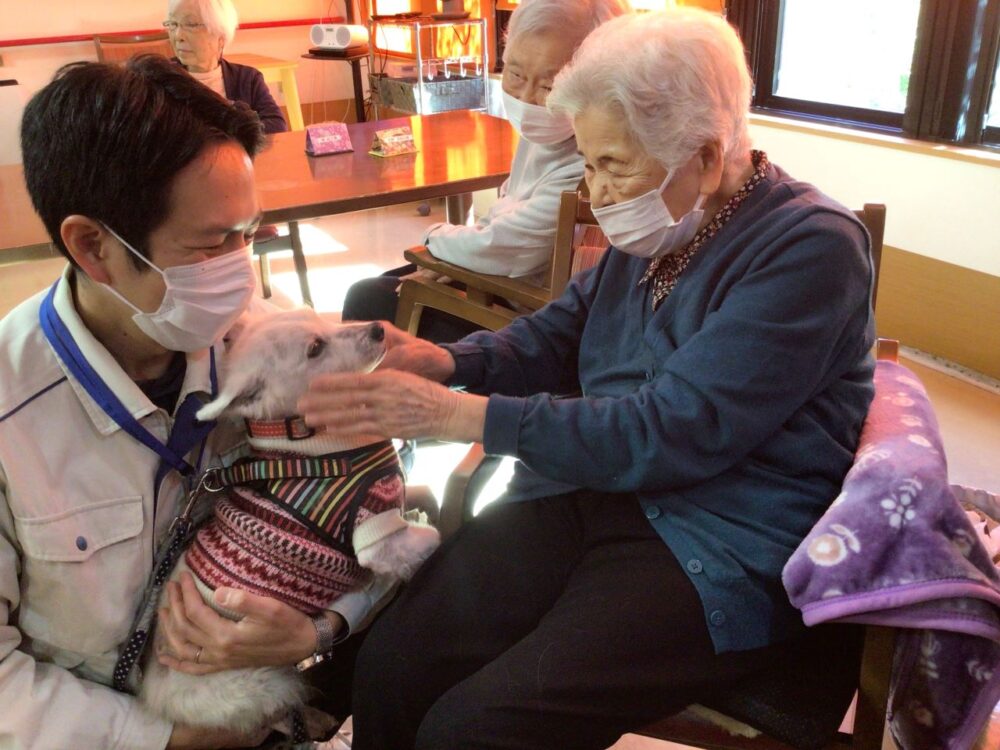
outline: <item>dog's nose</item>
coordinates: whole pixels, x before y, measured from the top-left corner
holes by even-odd
[[[377,342],[383,341],[385,337],[385,330],[381,323],[377,322],[373,322],[370,328],[370,335],[372,339]]]

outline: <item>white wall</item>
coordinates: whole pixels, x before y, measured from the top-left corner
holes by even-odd
[[[32,2],[0,0],[0,40],[151,29],[158,28],[165,17],[166,1],[103,0],[99,2],[75,0],[36,0]],[[353,99],[350,65],[340,62],[308,60],[299,58],[311,45],[308,37],[309,25],[238,31],[226,53],[253,53],[299,61],[296,76],[301,103]],[[19,154],[11,153],[10,144],[17,139],[10,131],[20,120],[20,111],[10,109],[24,103],[36,91],[47,83],[62,64],[79,60],[97,60],[94,45],[88,42],[0,48],[3,64],[0,68],[0,78],[19,80],[17,95],[6,91],[0,114],[0,164],[19,161]],[[318,20],[329,13],[343,16],[344,0],[325,0],[234,0],[242,22],[306,19]],[[276,88],[271,89],[280,105],[284,103]],[[330,120],[342,114],[328,112]]]
[[[851,140],[769,123],[766,118],[754,117],[751,129],[755,147],[765,150],[771,160],[796,177],[810,182],[852,209],[866,202],[885,203],[887,208],[886,245],[1000,277],[1000,155],[991,156],[985,153],[970,160],[942,155],[930,144],[916,146],[917,150]]]

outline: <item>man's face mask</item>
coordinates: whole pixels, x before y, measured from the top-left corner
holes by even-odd
[[[113,295],[135,311],[132,319],[143,333],[170,351],[192,352],[207,348],[218,341],[247,308],[255,288],[255,279],[252,261],[252,243],[241,249],[198,263],[160,269],[131,246],[113,230],[105,227],[126,248],[163,277],[166,288],[161,304],[155,312],[149,313],[142,311],[109,285],[104,285]]]

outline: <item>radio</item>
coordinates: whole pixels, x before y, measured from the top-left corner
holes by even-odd
[[[310,30],[310,40],[314,46],[324,49],[343,50],[353,47],[367,45],[369,40],[368,30],[363,26],[343,24],[314,24]]]

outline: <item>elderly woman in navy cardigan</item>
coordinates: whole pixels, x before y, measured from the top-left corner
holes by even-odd
[[[546,105],[571,115],[595,214],[612,245],[598,265],[573,279],[561,299],[499,331],[477,333],[442,348],[386,327],[391,349],[376,372],[319,379],[300,405],[308,423],[343,433],[482,441],[487,452],[520,459],[504,500],[489,507],[440,548],[373,627],[358,656],[354,686],[354,748],[607,748],[620,735],[759,674],[804,630],[781,585],[781,567],[835,497],[850,465],[873,392],[872,268],[868,235],[852,213],[809,184],[796,180],[750,146],[746,128],[751,86],[741,43],[721,17],[683,8],[614,19],[593,31],[555,83]]]
[[[228,62],[222,57],[225,46],[232,41],[238,22],[237,11],[230,0],[169,0],[166,19],[163,24],[168,32],[170,41],[178,62],[196,79],[231,101],[242,101],[257,113],[266,134],[286,131],[288,127],[278,106],[271,95],[260,71],[251,67]]]

